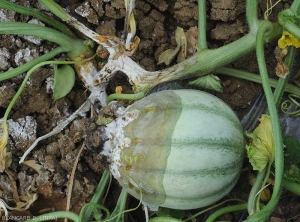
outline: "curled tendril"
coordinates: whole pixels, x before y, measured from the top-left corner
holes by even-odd
[[[281,108],[282,112],[290,116],[291,117],[296,117],[300,115],[300,109],[297,109],[298,108],[300,107],[300,103],[296,100],[299,99],[300,99],[300,96],[293,94],[289,94],[288,96],[288,100],[284,101],[281,105]],[[291,110],[293,106],[297,106],[296,107],[296,110]]]

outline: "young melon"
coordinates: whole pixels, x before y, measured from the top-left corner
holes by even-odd
[[[193,209],[210,205],[223,197],[231,190],[238,180],[242,166],[245,142],[243,130],[239,121],[235,114],[228,105],[216,97],[204,92],[193,90],[167,90],[156,93],[136,102],[124,110],[118,118],[106,126],[106,134],[107,140],[104,145],[103,154],[107,155],[110,162],[110,170],[119,183],[133,196],[142,200],[144,204],[153,208],[160,206],[175,209]]]

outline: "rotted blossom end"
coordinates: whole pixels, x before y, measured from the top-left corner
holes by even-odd
[[[130,146],[131,142],[130,138],[125,136],[124,132],[124,128],[131,122],[136,119],[140,115],[140,111],[136,110],[135,110],[128,112],[124,111],[122,115],[115,120],[108,124],[106,128],[106,136],[107,140],[104,144],[103,151],[100,153],[108,157],[109,164],[110,162],[109,168],[111,172],[116,179],[120,179],[121,175],[119,171],[119,168],[125,164],[122,161],[122,150]]]

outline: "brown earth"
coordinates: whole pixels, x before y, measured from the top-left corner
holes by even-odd
[[[15,125],[19,130],[10,130],[10,140],[8,146],[12,153],[13,161],[9,169],[0,175],[0,197],[6,201],[10,206],[14,206],[19,201],[21,196],[28,196],[27,188],[31,185],[38,189],[32,192],[40,195],[35,203],[27,210],[25,214],[40,214],[54,210],[64,210],[66,205],[66,195],[69,184],[69,178],[77,155],[88,133],[97,127],[87,116],[78,118],[59,134],[40,142],[27,159],[35,160],[37,164],[41,166],[39,173],[27,166],[18,164],[19,158],[35,139],[49,132],[60,122],[76,110],[87,98],[87,93],[80,80],[76,80],[76,85],[70,94],[64,98],[54,101],[50,87],[53,77],[53,70],[51,66],[46,66],[36,71],[30,79],[24,91],[14,107],[10,115],[11,125]],[[145,0],[136,2],[135,14],[137,23],[137,34],[141,39],[138,50],[132,58],[147,70],[157,70],[166,67],[162,65],[156,65],[161,52],[169,48],[175,48],[174,30],[179,26],[186,30],[197,25],[197,0]],[[207,32],[209,48],[216,48],[233,41],[247,33],[247,26],[245,18],[245,1],[231,0],[208,0],[207,5]],[[100,34],[120,36],[123,29],[125,10],[123,0],[113,0],[109,2],[97,0],[60,0],[59,3],[68,10],[70,14]],[[72,210],[78,213],[83,204],[90,200],[105,168],[104,159],[95,151],[85,148],[81,154],[76,170],[72,194]],[[55,47],[55,44],[33,38],[15,35],[0,35],[0,71],[2,72],[25,63],[31,59],[41,55]],[[225,101],[242,117],[261,90],[260,85],[243,80],[224,76],[220,76],[224,89],[223,93],[213,93]],[[271,221],[286,221],[290,218],[300,222],[300,211],[299,198],[284,191],[281,203],[274,213]],[[13,96],[22,82],[24,74],[0,83],[0,117],[4,112]],[[259,73],[254,52],[229,65],[230,67],[251,72]],[[238,184],[229,196],[236,197],[246,200],[250,187],[247,177],[246,169]],[[28,22],[37,22],[32,17],[17,14],[0,9],[1,19],[13,21]],[[113,180],[105,205],[111,208],[116,202],[120,189],[117,182]],[[266,55],[269,73],[273,76],[275,64],[274,51],[274,44],[267,44],[266,49]],[[126,78],[119,76],[109,85],[109,90],[113,92],[117,85],[123,85],[124,90],[130,90]],[[19,4],[35,7],[44,10],[35,0],[15,0]],[[284,1],[275,7],[270,19],[276,19],[277,12],[285,8],[289,1]],[[140,209],[128,215],[127,221],[140,221],[145,219],[132,219],[144,213]],[[228,214],[229,220],[238,221],[242,214]],[[139,202],[130,197],[128,206],[133,207]],[[261,0],[260,13],[265,10],[265,3]],[[28,134],[18,133],[20,129]],[[205,216],[197,220],[201,222]],[[196,213],[193,211],[186,214]],[[18,215],[14,210],[13,214]]]

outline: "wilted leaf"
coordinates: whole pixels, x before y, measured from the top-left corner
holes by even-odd
[[[75,72],[73,68],[69,65],[60,65],[62,66],[55,65],[54,68],[54,80],[53,93],[55,100],[57,100],[67,95],[72,89],[74,85],[75,81]]]
[[[186,55],[186,48],[187,46],[186,37],[183,29],[179,27],[178,26],[175,32],[175,37],[176,43],[177,45],[175,49],[169,49],[165,51],[159,56],[158,60],[158,64],[160,64],[164,63],[167,65],[169,65],[173,60],[179,52],[181,48],[181,51],[178,60],[181,60],[185,59]]]
[[[250,162],[254,170],[256,170],[261,171],[269,162],[273,162],[275,153],[274,149],[274,145],[272,128],[270,116],[263,114],[260,119],[260,123],[258,127],[252,132],[254,133],[246,133],[250,140],[250,144],[246,145],[247,153]]]
[[[187,46],[187,53],[190,54],[194,54],[195,50],[196,50],[198,35],[198,28],[196,27],[192,27],[186,32]]]
[[[177,57],[177,63],[184,61],[187,55],[187,43],[186,36],[182,28],[180,28],[179,33],[178,32],[179,38],[180,50]]]
[[[23,211],[28,210],[33,203],[37,200],[38,196],[36,192],[36,188],[34,186],[36,179],[36,177],[35,176],[31,183],[26,189],[26,192],[21,196],[20,197],[20,202],[17,202],[15,207],[12,209],[19,211]]]
[[[217,76],[211,75],[206,75],[201,77],[200,77],[195,80],[188,83],[188,85],[192,86],[201,87],[206,89],[213,90],[220,92],[224,91],[221,85],[220,80]]]
[[[276,47],[275,50],[275,57],[277,61],[276,68],[275,67],[276,75],[279,77],[284,78],[288,75],[290,71],[288,66],[284,63],[283,59],[286,55],[288,52],[287,48],[282,49],[278,47]]]
[[[33,203],[37,200],[38,196],[35,192],[34,194],[29,195],[31,196],[26,195],[22,196],[21,199],[24,202],[20,202],[16,203],[16,207],[13,209],[17,210],[22,211],[28,210]]]
[[[38,174],[40,174],[42,166],[39,164],[37,164],[35,160],[29,160],[25,161],[22,163],[30,167],[35,170]]]
[[[7,124],[6,120],[1,120],[0,123],[1,123],[0,134],[0,172],[2,172],[7,168],[9,167],[12,162],[12,156],[10,152],[8,152],[6,147],[8,140],[8,133]]]
[[[166,63],[164,64],[168,65],[172,62],[179,51],[180,47],[178,46],[174,49],[169,49],[165,51],[159,56],[158,60],[158,64]]]

